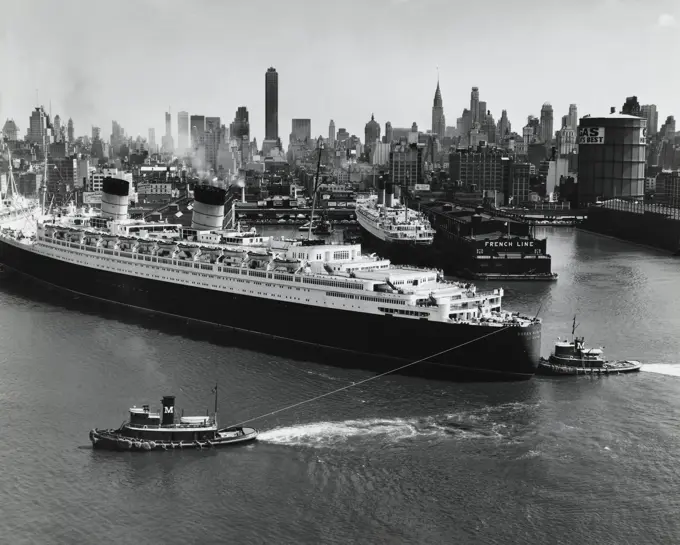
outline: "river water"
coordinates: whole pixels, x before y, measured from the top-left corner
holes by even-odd
[[[655,251],[572,229],[545,230],[558,282],[507,284],[505,306],[544,317],[543,352],[547,355],[558,336],[568,336],[576,313],[580,333],[612,357],[639,359],[647,364],[640,374],[605,377],[538,378],[519,384],[454,384],[391,375],[256,422],[264,431],[256,444],[217,451],[141,453],[111,453],[91,450],[87,432],[94,427],[115,427],[125,420],[128,406],[158,403],[162,395],[176,394],[179,406],[196,415],[212,407],[211,386],[219,379],[221,423],[235,423],[369,377],[371,373],[283,358],[197,339],[182,325],[166,326],[160,318],[136,316],[96,307],[78,298],[8,279],[0,281],[0,474],[0,543],[22,544],[318,543],[647,544],[680,542],[680,433],[680,307],[680,262]]]

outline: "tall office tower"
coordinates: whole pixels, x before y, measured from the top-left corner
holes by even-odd
[[[69,118],[67,126],[68,141],[69,143],[73,143],[75,139],[74,136],[74,126],[72,118]]]
[[[568,126],[575,130],[578,128],[579,121],[578,120],[577,104],[570,104],[568,116],[569,118]]]
[[[42,107],[36,107],[29,118],[29,125],[27,139],[31,142],[40,146],[44,145],[44,139],[46,132],[48,122],[47,119],[47,115]]]
[[[172,153],[174,150],[174,143],[173,138],[171,132],[171,116],[170,112],[165,112],[165,134],[162,139],[162,151],[165,153]]]
[[[156,144],[155,129],[153,128],[149,128],[148,131],[148,138],[149,152],[152,153],[156,153],[157,149],[156,148]]]
[[[472,117],[471,122],[472,120],[472,125],[479,122],[479,91],[478,87],[472,87],[470,103],[470,110]]]
[[[335,147],[335,125],[334,120],[331,119],[329,126],[329,131],[328,142],[330,147],[333,148]]]
[[[487,103],[484,101],[480,101],[478,107],[479,111],[478,115],[478,119],[481,126],[483,126],[485,122],[485,120],[487,113]]]
[[[371,119],[365,126],[365,133],[364,131],[365,138],[364,145],[369,147],[374,145],[376,140],[380,140],[380,125],[375,121],[373,113]]]
[[[191,115],[190,118],[190,125],[191,145],[193,149],[197,148],[203,143],[205,130],[205,116],[201,115]]]
[[[302,142],[311,140],[311,119],[292,119],[292,128],[290,138],[291,142],[298,141]]]
[[[54,119],[54,129],[55,141],[59,143],[61,136],[61,119],[59,115],[57,114]]]
[[[543,104],[541,109],[540,124],[540,137],[543,143],[548,144],[553,140],[553,109],[550,103],[547,102]]]
[[[385,125],[385,142],[389,144],[391,144],[393,140],[393,129],[392,125],[390,121],[387,121]]]
[[[189,136],[190,132],[189,123],[189,115],[187,111],[182,111],[177,114],[178,124],[178,149],[179,153],[184,154],[188,150],[189,146]]]
[[[498,137],[498,141],[500,142],[508,135],[510,131],[510,126],[509,121],[507,115],[507,110],[502,110],[501,120],[499,120],[498,131],[499,132]]]
[[[241,142],[245,139],[248,143],[250,139],[249,124],[249,114],[247,109],[244,105],[237,109],[234,120],[230,125],[230,136]]]
[[[278,74],[274,67],[270,67],[267,71],[265,75],[265,140],[278,140],[279,135],[278,132]]]
[[[658,114],[656,105],[642,105],[641,108],[641,115],[647,119],[647,128],[649,136],[657,135],[658,129]]]
[[[445,117],[443,107],[443,101],[441,95],[440,86],[438,80],[434,98],[432,112],[432,133],[438,135],[440,142],[444,140],[446,128]]]

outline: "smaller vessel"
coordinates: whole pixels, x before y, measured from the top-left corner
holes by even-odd
[[[312,227],[312,233],[319,235],[329,235],[333,233],[334,229],[331,222],[330,222],[325,214],[324,214],[320,222]]]
[[[162,400],[162,412],[152,412],[148,405],[130,408],[129,421],[125,422],[117,429],[92,429],[88,435],[94,448],[121,451],[146,451],[157,450],[214,448],[252,441],[258,436],[258,429],[237,426],[218,429],[217,418],[217,386],[215,386],[215,411],[213,416],[175,416],[175,396],[164,396]]]
[[[554,350],[548,359],[541,357],[536,374],[541,375],[555,376],[587,374],[612,374],[636,372],[640,370],[643,365],[637,360],[620,360],[610,361],[604,359],[602,348],[587,348],[583,337],[575,337],[575,330],[577,326],[575,316],[572,327],[572,341],[566,341],[558,340],[555,344]]]

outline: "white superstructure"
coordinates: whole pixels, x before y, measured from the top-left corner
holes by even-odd
[[[358,222],[367,232],[380,240],[390,243],[411,243],[419,245],[429,245],[433,243],[435,233],[425,215],[399,203],[391,205],[380,203],[377,196],[370,196],[362,199],[357,199],[356,212]]]
[[[72,212],[65,216],[38,222],[36,235],[28,237],[9,229],[0,230],[0,239],[7,244],[56,260],[88,268],[156,281],[279,301],[410,319],[490,326],[529,326],[533,321],[501,311],[502,288],[480,293],[472,285],[445,281],[436,270],[392,266],[390,261],[362,254],[359,244],[319,244],[314,241],[279,240],[250,233],[188,230],[194,240],[187,242],[182,226],[133,220],[114,220]]]

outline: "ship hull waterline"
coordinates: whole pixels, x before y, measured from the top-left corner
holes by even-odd
[[[93,449],[101,450],[143,452],[158,450],[176,450],[221,448],[249,443],[255,440],[259,432],[253,428],[242,428],[244,434],[234,437],[197,441],[160,441],[132,438],[119,434],[117,430],[111,430],[97,429],[91,430],[89,435]],[[232,431],[228,429],[222,431]]]
[[[108,303],[230,329],[237,333],[269,341],[303,348],[312,360],[336,366],[380,372],[386,372],[414,361],[427,360],[400,370],[400,374],[440,380],[463,381],[513,381],[530,379],[536,372],[540,355],[541,324],[537,323],[524,327],[503,327],[446,323],[333,309],[259,297],[218,291],[107,271],[50,258],[0,239],[0,262],[8,269],[45,284]]]

